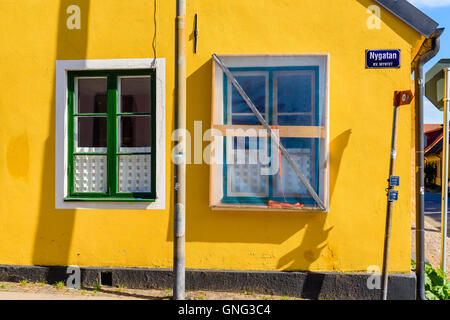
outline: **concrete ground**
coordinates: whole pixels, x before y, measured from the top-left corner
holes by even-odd
[[[425,252],[426,260],[434,267],[440,267],[441,243],[441,194],[437,193],[425,192]],[[447,245],[447,272],[450,277],[450,214],[448,220]],[[415,217],[412,215],[412,228],[411,239],[413,256],[415,256]]]
[[[425,220],[425,255],[426,261],[430,263],[434,268],[440,267],[441,245],[441,236],[440,229],[434,227]],[[450,279],[450,237],[447,237],[447,274]],[[412,254],[414,260],[415,258],[415,228],[413,225],[411,234]]]
[[[172,299],[172,290],[143,290],[122,288],[104,287],[95,288],[69,289],[61,283],[55,285],[51,285],[43,283],[31,283],[24,281],[20,283],[0,282],[0,300],[168,300]],[[298,298],[264,295],[254,294],[247,292],[237,293],[201,291],[187,291],[187,300],[298,300]]]
[[[441,220],[442,216],[441,211],[441,193],[434,193],[426,192],[425,195],[425,221],[431,225],[435,229],[440,230],[441,226]],[[447,236],[450,236],[450,215],[448,212],[447,225]],[[450,209],[450,204],[449,206]],[[449,202],[450,203],[450,199]]]

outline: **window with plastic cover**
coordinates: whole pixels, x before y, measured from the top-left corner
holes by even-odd
[[[328,143],[327,139],[328,107],[328,56],[220,56],[223,66],[215,62],[213,66],[213,99],[212,114],[213,144],[211,162],[211,183],[210,206],[217,208],[268,209],[279,210],[328,210],[328,180],[327,163]],[[234,80],[240,85],[245,96],[233,84]],[[252,110],[246,98],[250,100],[256,110]],[[257,113],[262,116],[264,121],[259,120]],[[226,71],[231,72],[232,78],[228,76]],[[269,126],[272,132],[266,129],[265,125]]]
[[[155,88],[154,70],[90,71],[71,71],[68,75],[68,176],[68,196],[65,200],[108,201],[151,201],[155,199],[155,179],[154,175],[155,157]]]

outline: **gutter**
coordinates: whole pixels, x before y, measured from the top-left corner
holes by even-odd
[[[416,132],[415,136],[416,154],[415,160],[416,164],[416,268],[417,290],[416,296],[418,300],[426,300],[425,293],[425,265],[424,244],[425,240],[424,225],[424,141],[423,118],[424,92],[424,73],[423,68],[426,63],[436,56],[440,49],[440,37],[445,29],[440,28],[435,30],[434,34],[425,40],[413,62],[415,77],[415,124]]]

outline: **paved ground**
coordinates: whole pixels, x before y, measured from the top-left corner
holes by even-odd
[[[0,282],[0,300],[168,300],[172,299],[172,290],[142,290],[122,288],[105,287],[97,288],[83,288],[79,290],[69,289],[61,284],[58,286],[41,283],[32,283],[24,282],[20,283]],[[297,298],[254,294],[246,292],[239,293],[191,291],[187,293],[187,300],[297,300]]]
[[[434,267],[440,267],[441,238],[439,230],[435,228],[431,225],[425,222],[425,255],[426,260]],[[450,238],[447,236],[447,273],[450,279]],[[415,257],[415,229],[413,226],[411,234],[412,252],[413,257]]]
[[[425,195],[425,248],[426,260],[434,267],[440,267],[441,234],[440,232],[441,224],[441,193],[431,193],[427,192]],[[448,220],[447,247],[447,270],[450,270],[450,214]],[[412,228],[411,239],[413,256],[415,256],[415,219],[412,215]]]
[[[439,193],[426,192],[424,196],[425,204],[425,212],[440,212],[441,210],[441,194]]]
[[[426,192],[425,195],[425,221],[431,225],[435,229],[440,230],[441,226],[441,193],[434,193]],[[448,229],[447,236],[450,236],[450,214],[448,214],[447,223]],[[450,204],[449,206],[450,209]],[[449,202],[450,203],[450,199]]]

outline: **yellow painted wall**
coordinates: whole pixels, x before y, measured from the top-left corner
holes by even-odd
[[[369,265],[381,266],[386,205],[386,183],[389,162],[393,90],[410,89],[410,65],[412,48],[421,41],[420,35],[383,9],[381,29],[370,30],[366,27],[368,6],[375,4],[370,0],[276,0],[270,1],[236,0],[221,1],[188,0],[188,80],[188,128],[193,131],[193,121],[202,120],[204,131],[210,126],[211,74],[211,54],[290,53],[330,53],[330,73],[330,185],[331,197],[329,214],[211,211],[208,206],[209,167],[205,165],[189,165],[187,175],[187,267],[208,269],[366,271]],[[154,211],[108,210],[54,210],[55,145],[55,60],[76,59],[153,58],[153,1],[145,0],[0,0],[0,209],[0,264],[25,265],[59,265],[153,267],[170,268],[172,263],[173,171],[167,151],[166,192],[166,210]],[[399,123],[398,173],[402,178],[399,201],[394,207],[390,271],[406,272],[410,271],[411,161],[411,106],[400,108]],[[156,48],[158,57],[167,58],[167,119],[167,150],[171,149],[170,137],[173,127],[175,1],[157,0]],[[365,70],[365,49],[390,49],[402,49],[402,68],[392,70]],[[67,30],[66,25],[66,8],[72,4],[80,4],[82,12],[82,30]],[[198,54],[193,54],[193,22],[195,13],[199,14],[199,37]]]

